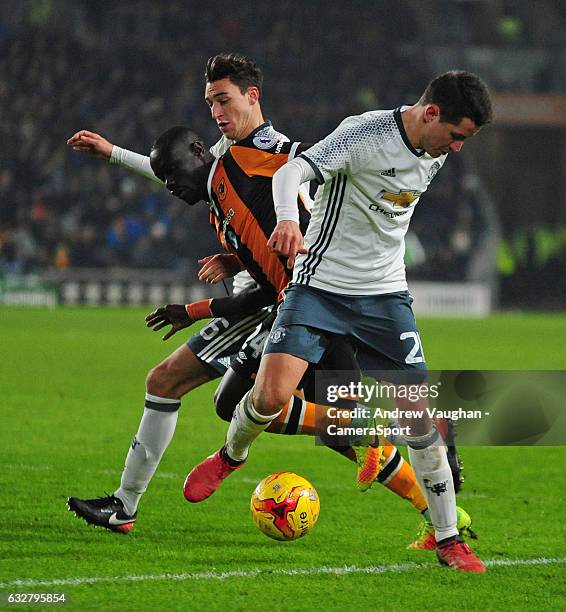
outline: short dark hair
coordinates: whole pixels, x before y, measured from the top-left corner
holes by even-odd
[[[492,121],[492,109],[489,92],[485,83],[475,74],[460,70],[453,70],[440,75],[435,78],[429,83],[419,101],[420,105],[431,104],[437,104],[440,109],[440,121],[457,124],[466,117],[472,120],[476,126],[480,127]]]
[[[209,83],[222,79],[227,78],[233,83],[238,86],[243,95],[251,85],[257,87],[260,92],[263,84],[263,74],[256,62],[251,59],[235,53],[221,53],[208,59],[205,70],[205,81]]]

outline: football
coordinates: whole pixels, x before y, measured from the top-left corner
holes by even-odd
[[[292,472],[278,472],[267,477],[258,484],[251,497],[251,511],[253,520],[257,527],[268,537],[281,541],[288,541],[295,540],[307,534],[316,524],[320,510],[320,503],[318,494],[312,484],[304,478]]]

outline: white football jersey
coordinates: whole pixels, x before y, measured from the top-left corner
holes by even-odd
[[[336,130],[301,155],[313,168],[321,185],[317,192],[305,241],[309,254],[297,256],[294,271],[293,282],[347,295],[372,295],[407,290],[404,261],[404,238],[416,204],[434,176],[444,163],[446,155],[434,158],[412,146],[405,132],[400,113],[408,107],[393,110],[367,112],[361,115],[346,118]]]

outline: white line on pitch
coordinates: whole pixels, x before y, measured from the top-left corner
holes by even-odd
[[[46,464],[34,464],[0,463],[0,470],[4,469],[28,471],[53,471],[57,469],[55,466]],[[100,476],[114,476],[119,478],[120,474],[119,470],[109,469],[87,469],[81,470],[81,472]],[[159,471],[154,474],[153,478],[173,480],[182,480],[186,477],[186,473],[175,473]],[[326,490],[352,490],[354,489],[345,482],[344,484],[334,484],[328,483],[324,486]],[[242,483],[257,485],[261,480],[262,476],[254,477],[245,476],[239,479]]]
[[[44,464],[34,464],[0,463],[0,469],[6,469],[28,471],[53,471],[57,469],[55,466]],[[96,475],[106,476],[107,475],[119,477],[120,473],[118,470],[106,469],[85,469],[80,472]],[[186,477],[186,473],[175,473],[159,471],[154,474],[153,478],[182,480]],[[261,478],[244,477],[239,479],[246,484],[257,485]]]
[[[176,574],[170,573],[151,575],[100,576],[68,578],[46,580],[28,579],[0,582],[0,588],[67,586],[108,582],[179,581],[206,580],[224,580],[236,578],[254,578],[264,576],[296,576],[329,575],[399,573],[417,570],[425,570],[439,568],[439,564],[425,563],[404,563],[398,564],[367,566],[351,566],[333,567],[325,566],[306,568],[286,569],[282,568],[227,571],[216,571],[185,573]],[[542,558],[528,559],[498,559],[484,561],[488,567],[531,566],[557,565],[566,563],[566,558]]]
[[[10,469],[26,471],[52,471],[56,469],[55,466],[43,464],[22,464],[0,463],[0,469]],[[113,475],[119,477],[120,473],[118,470],[106,469],[81,469],[81,472],[96,475]],[[179,474],[167,472],[159,472],[154,475],[154,478],[175,479],[183,479],[187,474]]]

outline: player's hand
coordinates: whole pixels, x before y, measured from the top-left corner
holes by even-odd
[[[77,132],[67,140],[67,145],[75,151],[86,153],[108,160],[110,159],[112,151],[113,144],[98,134],[86,130],[82,130]]]
[[[297,254],[307,254],[308,250],[304,244],[304,238],[300,230],[299,224],[294,221],[286,220],[278,223],[270,237],[267,243],[268,248],[273,252],[288,258],[287,263],[288,268],[292,270],[295,260]]]
[[[174,304],[164,306],[157,309],[146,316],[145,319],[148,328],[152,328],[154,331],[158,331],[168,325],[172,326],[170,330],[163,336],[162,340],[166,341],[176,333],[181,330],[188,327],[194,323],[192,319],[188,314],[184,305]]]
[[[223,280],[234,276],[244,268],[239,260],[234,254],[215,254],[197,261],[202,266],[198,274],[198,279],[202,282],[213,284],[217,283]]]

